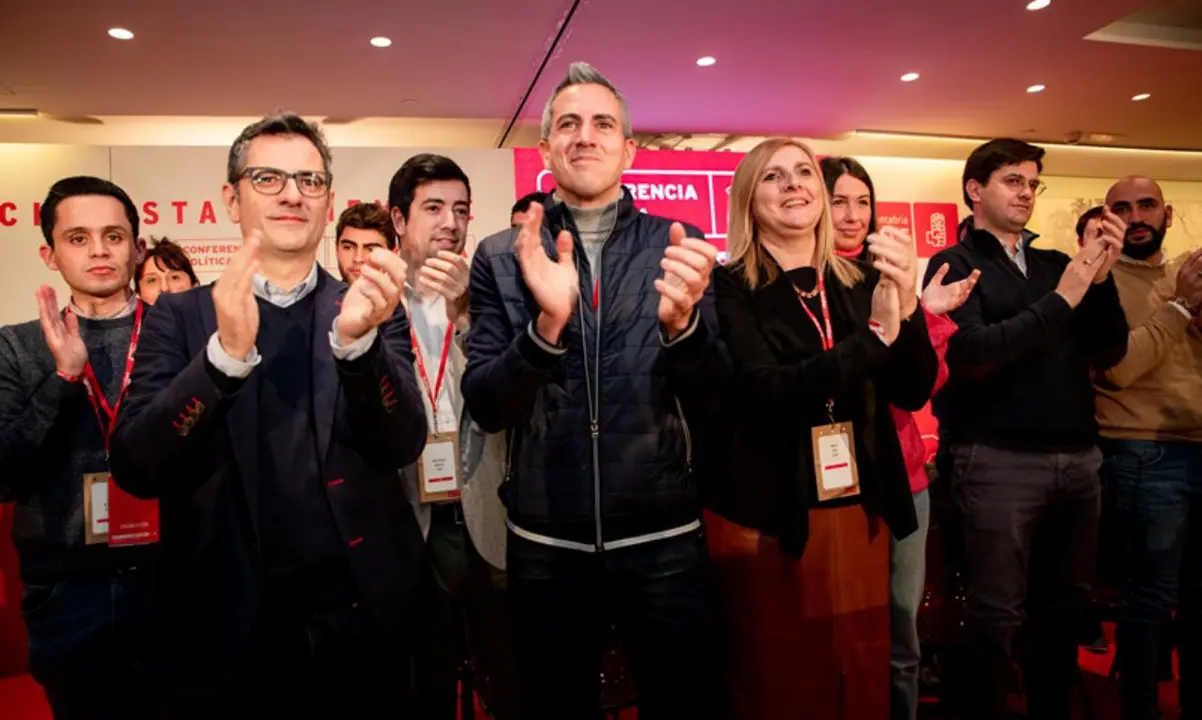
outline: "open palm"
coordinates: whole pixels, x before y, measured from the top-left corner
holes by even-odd
[[[542,207],[535,203],[522,225],[516,244],[516,251],[523,278],[543,313],[559,321],[565,321],[571,314],[579,296],[579,276],[573,262],[573,240],[569,231],[562,231],[557,239],[558,260],[552,261],[543,246],[541,237]]]
[[[948,273],[950,266],[944,263],[934,275],[922,294],[922,305],[932,314],[938,316],[944,316],[962,306],[968,299],[980,276],[980,270],[974,270],[968,277],[955,282],[944,284],[944,280]]]

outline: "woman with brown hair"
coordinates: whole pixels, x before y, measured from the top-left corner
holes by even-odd
[[[868,238],[870,258],[862,263],[836,255],[829,202],[818,162],[807,145],[784,137],[763,141],[738,165],[732,185],[728,242],[730,264],[715,271],[715,293],[722,334],[737,368],[721,476],[709,488],[708,541],[721,588],[734,713],[741,720],[804,716],[834,720],[880,720],[890,715],[889,537],[910,535],[917,525],[905,464],[889,405],[917,411],[928,401],[938,365],[918,303],[915,252],[908,235],[888,229]]]
[[[151,243],[136,270],[134,279],[135,289],[141,300],[148,305],[153,305],[160,294],[182,292],[195,287],[200,284],[187,255],[183,248],[167,238],[156,239],[151,237]]]

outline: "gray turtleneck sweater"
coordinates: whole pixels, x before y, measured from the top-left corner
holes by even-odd
[[[595,208],[585,209],[567,206],[579,233],[594,280],[599,277],[600,269],[599,263],[601,250],[612,231],[616,223],[618,203],[616,202],[601,208]]]

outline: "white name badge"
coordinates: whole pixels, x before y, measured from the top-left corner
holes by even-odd
[[[436,433],[428,437],[426,445],[418,464],[419,480],[419,498],[422,503],[431,503],[455,501],[460,498],[459,479],[459,445],[457,432]]]
[[[109,497],[108,490],[110,477],[108,473],[88,473],[83,476],[83,488],[85,523],[85,544],[107,544],[109,532]]]
[[[813,452],[818,499],[821,502],[858,495],[860,492],[855,454],[854,433],[850,423],[836,423],[812,428]]]

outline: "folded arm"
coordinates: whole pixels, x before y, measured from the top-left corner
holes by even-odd
[[[1129,327],[1112,273],[1106,280],[1090,287],[1077,310],[1076,321],[1091,361],[1096,369],[1105,370],[1114,366],[1124,358],[1128,351]]]
[[[1175,345],[1185,340],[1192,323],[1192,318],[1177,306],[1170,303],[1163,303],[1145,323],[1130,330],[1127,337],[1127,352],[1120,361],[1107,369],[1099,383],[1117,389],[1126,388],[1158,365]]]
[[[514,332],[505,312],[504,303],[488,257],[477,257],[472,264],[470,292],[470,332],[467,339],[468,361],[462,382],[462,391],[465,403],[479,427],[489,433],[498,432],[515,425],[530,411],[537,393],[550,379],[566,350],[552,345],[539,337],[532,321],[524,331]]]
[[[916,411],[921,409],[930,399],[937,376],[939,361],[929,337],[924,311],[920,307],[912,316],[903,322],[897,338],[888,350],[888,358],[882,378],[881,389],[890,404],[902,410]]]
[[[6,331],[0,334],[0,503],[16,500],[34,479],[29,469],[38,450],[57,421],[64,407],[86,403],[85,392],[81,383],[68,382],[54,372],[49,373],[31,391],[22,383],[21,356],[16,350],[17,339]]]
[[[132,495],[142,498],[190,495],[206,480],[223,415],[237,397],[244,380],[226,377],[211,361],[209,347],[189,355],[181,300],[164,293],[157,302],[153,312],[147,313],[136,352],[130,387],[122,403],[112,444],[110,460],[114,481]]]
[[[1046,344],[1051,338],[1070,330],[1074,310],[1057,292],[1050,292],[1014,316],[998,322],[986,323],[981,310],[979,295],[974,292],[962,306],[950,313],[951,320],[959,327],[949,340],[946,358],[949,369],[982,374],[1023,359]],[[968,277],[972,270],[967,261],[950,255],[946,262],[951,266],[947,281],[952,282]],[[924,288],[942,263],[936,258],[930,262],[924,282]]]
[[[355,429],[354,440],[363,455],[383,465],[399,469],[417,460],[425,446],[428,430],[425,412],[416,376],[408,322],[403,306],[398,304],[395,314],[362,340],[369,343],[364,351],[340,353],[335,349],[336,364],[347,406],[348,418]],[[331,331],[331,343],[336,342]]]

